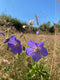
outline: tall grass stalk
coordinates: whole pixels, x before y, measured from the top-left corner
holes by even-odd
[[[57,65],[55,65],[56,57],[57,57],[56,54],[56,23],[54,26],[55,31],[54,42],[54,48],[52,58],[52,62],[50,71],[50,75],[49,80],[51,80],[51,76],[52,72],[53,71],[56,76],[55,66]],[[54,78],[53,80],[55,80]]]
[[[54,73],[54,75],[56,75],[56,71],[55,68],[56,70],[55,66],[56,67],[55,63],[57,55],[56,57],[56,40],[57,36],[56,38],[57,31],[56,18],[56,6],[57,0],[55,0],[55,18],[54,31],[55,32],[54,39],[54,48],[52,58],[52,62],[50,72],[49,80],[53,79],[51,78],[52,70]],[[53,80],[55,80],[54,77]]]

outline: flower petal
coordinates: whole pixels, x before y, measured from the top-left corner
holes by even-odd
[[[18,48],[16,47],[12,47],[11,52],[15,54],[18,53],[19,55],[22,51],[22,47],[21,44]]]
[[[39,30],[37,30],[36,32],[37,36],[39,34]]]
[[[22,51],[22,46],[20,44],[20,47],[18,49],[18,53],[19,55]]]
[[[17,41],[20,46],[21,42],[17,39],[16,41]]]
[[[48,54],[47,50],[45,48],[41,48],[40,51],[43,56],[46,57]]]
[[[38,53],[33,53],[32,55],[32,59],[35,61],[37,61],[41,59],[41,55]]]
[[[35,42],[32,42],[30,39],[28,42],[28,46],[31,47],[35,47]]]
[[[10,39],[10,41],[15,41],[16,39],[16,37],[15,36],[11,36]]]
[[[9,40],[9,38],[8,38],[4,40],[4,43],[7,43]]]
[[[43,41],[42,43],[41,41],[38,46],[39,47],[43,47],[44,45]]]
[[[27,48],[26,50],[26,54],[29,56],[33,53],[34,49],[30,48]]]
[[[10,41],[8,41],[8,46],[12,48],[14,48],[14,43]]]
[[[0,33],[1,35],[5,36],[5,34],[1,32]]]
[[[11,52],[15,54],[19,51],[15,48],[12,48],[11,51]]]

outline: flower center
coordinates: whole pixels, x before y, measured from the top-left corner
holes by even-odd
[[[39,47],[37,45],[34,49],[34,52],[39,52]]]
[[[16,48],[20,47],[19,46],[18,42],[12,42],[14,43],[14,47]]]

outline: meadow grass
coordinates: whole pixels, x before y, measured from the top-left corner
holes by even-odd
[[[19,58],[18,60],[18,55],[14,55],[10,50],[10,47],[9,49],[7,43],[5,44],[3,43],[4,39],[8,36],[11,37],[9,36],[15,35],[17,39],[18,39],[22,42],[21,43],[25,48],[25,50],[28,46],[28,44],[27,44],[29,40],[31,40],[35,42],[39,42],[38,43],[42,41],[43,41],[45,45],[43,46],[47,49],[48,53],[48,56],[43,59],[42,58],[39,62],[41,63],[41,61],[44,65],[44,63],[48,65],[46,66],[45,70],[49,71],[49,74],[51,72],[50,76],[50,80],[60,80],[60,35],[56,35],[56,51],[55,49],[56,53],[56,59],[54,59],[54,64],[52,64],[53,53],[54,49],[54,35],[44,35],[40,34],[42,35],[30,34],[32,33],[28,34],[30,33],[24,34],[22,35],[25,37],[20,37],[20,33],[19,32],[15,32],[12,34],[13,33],[8,34],[8,32],[6,33],[4,32],[6,36],[4,37],[0,35],[0,77],[1,79],[0,80],[26,80],[26,76],[25,75],[28,70],[28,69],[27,65],[32,64],[33,64],[33,60],[32,60],[31,56],[29,57],[25,54],[26,50],[22,51],[22,52],[19,57]],[[52,72],[51,69],[51,64],[52,66]],[[33,80],[35,80],[34,78]],[[49,80],[48,78],[47,80]]]

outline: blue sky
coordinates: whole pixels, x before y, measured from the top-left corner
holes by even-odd
[[[55,0],[0,0],[0,15],[4,13],[5,14],[10,15],[15,18],[19,19],[21,21],[29,23],[29,20],[33,20],[34,18],[34,24],[35,22],[34,26],[38,26],[36,24],[35,13],[37,15],[39,22],[39,24],[45,23],[49,21],[51,21],[51,25],[53,20],[55,22]],[[60,15],[60,9],[59,11],[60,7],[60,3],[59,0],[57,0],[57,6],[56,4],[57,8],[56,9],[57,9],[56,13],[57,23],[59,21],[60,17],[59,13]]]

